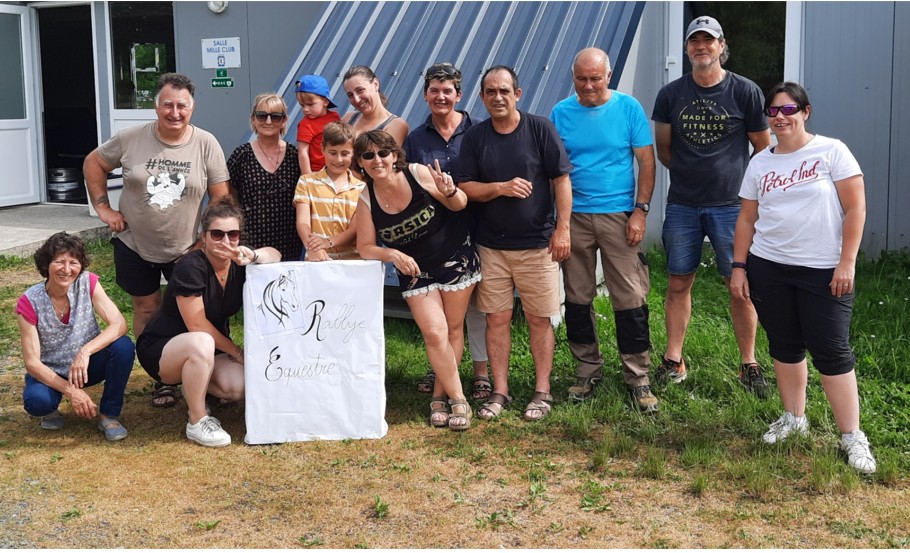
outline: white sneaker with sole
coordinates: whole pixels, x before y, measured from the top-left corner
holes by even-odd
[[[786,410],[783,415],[776,421],[769,426],[769,430],[763,435],[763,441],[768,444],[773,444],[782,441],[795,432],[804,436],[808,435],[809,424],[805,415],[797,417]]]
[[[875,460],[871,452],[867,438],[863,431],[858,429],[848,434],[843,434],[838,443],[839,448],[847,454],[849,465],[858,471],[865,474],[871,474],[876,471],[877,465]]]
[[[209,447],[223,447],[231,444],[231,438],[229,434],[222,429],[220,421],[216,418],[211,416],[206,416],[198,420],[196,424],[187,423],[186,428],[186,434],[187,438],[201,445]]]

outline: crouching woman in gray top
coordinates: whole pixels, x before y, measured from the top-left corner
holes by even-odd
[[[128,435],[119,420],[126,386],[134,362],[135,350],[133,343],[126,335],[128,329],[124,317],[104,290],[96,275],[85,270],[89,263],[84,244],[78,237],[61,232],[50,237],[34,254],[36,267],[45,281],[31,287],[19,298],[16,309],[26,373],[23,397],[25,409],[30,415],[41,417],[41,427],[47,430],[61,430],[64,425],[64,418],[57,408],[65,395],[77,416],[91,420],[100,414],[98,426],[108,440],[117,442]],[[105,381],[99,407],[83,389]],[[101,331],[96,315],[107,325]]]

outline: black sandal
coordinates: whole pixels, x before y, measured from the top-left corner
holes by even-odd
[[[474,376],[472,383],[472,399],[477,400],[484,400],[489,397],[493,390],[492,384],[489,376]]]
[[[156,382],[151,401],[151,405],[156,408],[169,408],[175,406],[178,398],[178,385],[166,385],[159,382]],[[155,400],[163,400],[159,402]]]
[[[417,385],[417,392],[425,394],[431,394],[434,389],[436,376],[431,367],[423,378]]]

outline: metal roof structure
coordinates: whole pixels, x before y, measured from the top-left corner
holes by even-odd
[[[380,80],[381,90],[388,98],[388,108],[414,126],[426,118],[430,112],[423,98],[423,71],[436,62],[452,62],[463,74],[463,97],[459,106],[479,120],[488,116],[479,98],[480,77],[486,68],[496,65],[507,65],[516,69],[523,95],[518,105],[520,110],[547,116],[554,104],[572,93],[571,67],[574,56],[581,48],[598,46],[609,54],[613,68],[613,87],[618,82],[644,8],[644,2],[336,2],[325,2],[315,34],[307,38],[300,55],[284,80],[285,99],[291,108],[291,120],[300,115],[292,84],[300,74],[320,74],[330,82],[332,99],[342,114],[351,109],[342,87],[342,77],[350,66],[368,65]]]

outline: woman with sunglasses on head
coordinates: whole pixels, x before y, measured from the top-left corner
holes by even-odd
[[[361,194],[355,219],[358,251],[363,259],[376,259],[394,264],[398,274],[400,290],[424,338],[430,364],[436,375],[436,382],[444,395],[432,398],[429,422],[436,427],[447,427],[452,430],[464,430],[470,428],[472,413],[461,386],[456,359],[463,346],[463,325],[468,303],[476,283],[480,280],[479,261],[464,220],[452,212],[463,210],[467,204],[467,196],[454,183],[451,176],[441,170],[438,161],[432,166],[406,163],[404,151],[388,132],[373,130],[360,135],[354,142],[354,155],[364,170],[367,189]],[[378,236],[387,247],[377,246]]]
[[[860,428],[858,390],[854,369],[855,359],[848,340],[855,284],[855,265],[865,221],[864,178],[856,159],[841,141],[809,133],[806,127],[812,111],[805,88],[787,81],[772,88],[766,96],[765,113],[778,144],[757,154],[749,163],[740,192],[742,203],[735,233],[732,290],[741,300],[750,296],[767,336],[784,412],[762,437],[767,444],[777,443],[794,434],[807,435],[809,424],[805,414],[808,372],[806,350],[810,351],[842,437],[837,446],[846,453],[849,465],[864,473],[874,473],[877,467],[866,437]]]
[[[137,355],[143,367],[154,380],[169,385],[183,383],[183,393],[189,409],[189,421],[186,427],[187,438],[204,446],[217,447],[229,445],[232,439],[221,427],[219,420],[207,414],[206,393],[226,401],[239,401],[244,395],[243,351],[230,337],[229,318],[243,307],[242,291],[246,278],[246,265],[253,263],[270,263],[280,261],[282,255],[273,247],[250,248],[239,244],[244,218],[240,208],[232,198],[224,197],[211,202],[204,211],[202,218],[201,248],[191,251],[178,260],[164,295],[162,307],[151,320],[137,341]]]
[[[343,78],[343,87],[351,105],[356,111],[347,113],[341,120],[345,122],[351,124],[358,134],[373,130],[383,130],[389,133],[398,145],[402,145],[407,137],[409,129],[407,122],[390,112],[386,107],[387,98],[380,92],[380,83],[378,78],[368,66],[353,66],[345,74]]]
[[[255,136],[251,141],[236,148],[227,161],[231,184],[245,215],[244,243],[255,249],[264,246],[271,246],[277,249],[285,260],[296,260],[300,258],[302,246],[296,231],[296,211],[292,202],[300,172],[297,148],[283,140],[288,120],[287,106],[281,97],[271,92],[257,95],[253,103],[250,124]]]

